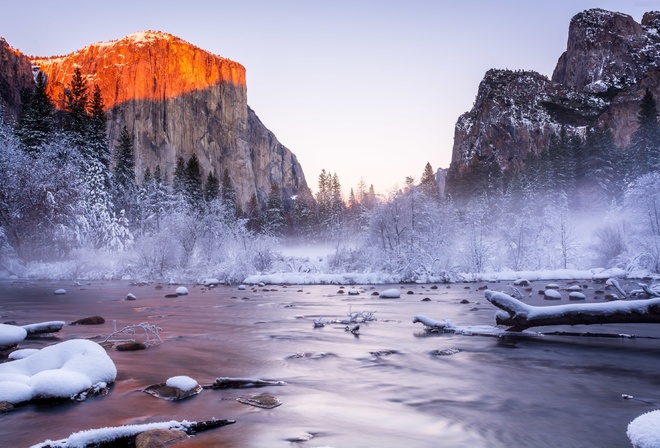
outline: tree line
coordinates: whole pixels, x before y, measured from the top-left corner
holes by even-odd
[[[39,73],[34,90],[26,93],[17,123],[0,127],[0,187],[0,267],[9,272],[16,263],[83,258],[85,253],[124,254],[120,275],[158,277],[187,272],[241,282],[250,273],[274,270],[318,269],[311,263],[290,260],[279,252],[282,243],[307,245],[322,244],[332,250],[323,269],[333,272],[386,272],[403,281],[434,281],[453,278],[458,274],[504,270],[578,268],[599,266],[660,271],[660,194],[658,113],[652,96],[647,93],[638,113],[639,126],[630,149],[624,154],[614,146],[609,129],[595,127],[574,135],[560,129],[545,152],[529,157],[526,170],[511,176],[476,160],[466,176],[450,185],[449,194],[441,198],[434,169],[427,163],[418,182],[412,175],[385,194],[378,193],[362,179],[345,198],[338,174],[321,170],[315,194],[305,190],[293,198],[285,197],[275,183],[263,204],[254,195],[247,204],[239,204],[230,171],[203,173],[196,155],[178,158],[173,174],[162,172],[160,165],[136,174],[133,139],[125,126],[116,142],[108,142],[103,98],[97,85],[90,86],[77,68],[66,92],[64,111],[56,111],[46,92],[46,79]]]

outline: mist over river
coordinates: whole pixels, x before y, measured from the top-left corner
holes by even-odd
[[[72,321],[97,314],[107,319],[103,325],[66,326],[51,337],[27,339],[19,348],[40,348],[59,341],[110,335],[115,319],[118,327],[145,322],[161,327],[162,343],[141,351],[125,352],[107,348],[119,372],[109,394],[79,403],[25,406],[0,415],[0,446],[25,447],[49,439],[58,440],[84,429],[172,420],[234,419],[237,423],[202,433],[176,446],[187,447],[525,447],[630,447],[625,428],[633,419],[660,406],[660,339],[547,336],[535,338],[506,338],[425,333],[421,324],[412,324],[413,315],[422,314],[437,320],[450,319],[457,325],[494,325],[495,309],[478,288],[485,285],[494,290],[506,291],[506,282],[424,285],[355,286],[362,292],[354,297],[338,285],[256,287],[241,291],[235,286],[205,287],[188,285],[189,295],[166,298],[177,286],[153,283],[138,287],[124,281],[95,282],[74,286],[69,282],[29,281],[1,281],[0,286],[0,319],[21,325],[54,320]],[[251,377],[286,381],[289,385],[250,389],[205,390],[195,397],[176,402],[157,399],[142,390],[176,375],[187,375],[206,385],[221,377]],[[638,324],[585,327],[554,327],[540,330],[585,331],[660,336],[659,326]],[[359,335],[352,335],[340,323],[314,329],[313,320],[322,316],[325,321],[346,318],[349,311],[375,311],[376,321],[361,324]],[[261,409],[235,401],[236,396],[269,392],[284,403],[273,409]],[[524,302],[536,305],[568,304],[568,293],[562,290],[563,300],[546,302],[536,292],[548,282],[534,282]],[[593,292],[602,286],[584,280],[586,303],[605,300]],[[371,293],[394,287],[401,290],[401,299],[381,299]],[[67,295],[53,295],[57,288],[66,288]],[[455,354],[438,355],[444,349],[457,349]],[[124,300],[132,292],[138,300]]]

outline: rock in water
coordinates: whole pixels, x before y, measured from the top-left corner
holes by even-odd
[[[176,289],[176,294],[179,295],[187,295],[188,293],[188,289],[185,287],[181,286]]]
[[[138,434],[135,439],[135,448],[165,448],[176,444],[189,437],[185,432],[180,430],[160,429],[152,429]]]
[[[148,387],[143,391],[159,398],[171,401],[176,401],[185,399],[199,394],[204,389],[199,385],[188,390],[183,390],[177,387],[171,387],[164,383],[160,383]]]
[[[70,325],[97,325],[105,323],[105,319],[101,316],[90,316],[92,317],[88,317],[77,320],[71,323]]]
[[[247,404],[253,406],[267,409],[271,409],[279,406],[283,403],[279,399],[269,394],[262,394],[258,395],[249,395],[237,398],[240,403]]]

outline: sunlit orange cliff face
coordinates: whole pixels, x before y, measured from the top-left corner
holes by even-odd
[[[48,77],[48,93],[59,109],[64,107],[64,90],[70,83],[76,66],[80,67],[82,74],[87,77],[90,88],[95,84],[99,84],[107,110],[130,100],[166,100],[222,83],[230,83],[235,86],[245,88],[245,68],[240,64],[205,51],[169,34],[158,32],[142,32],[127,36],[117,41],[93,44],[68,56],[60,57],[33,59],[33,64],[39,67]]]

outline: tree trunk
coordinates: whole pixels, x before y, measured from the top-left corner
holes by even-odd
[[[496,314],[496,324],[509,326],[508,331],[521,331],[532,327],[552,325],[574,325],[624,323],[660,323],[660,298],[645,300],[621,301],[587,304],[572,304],[542,307],[528,305],[504,293],[487,290],[485,294],[487,300],[500,309]]]

